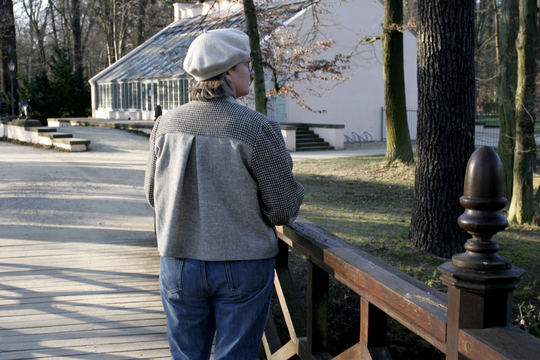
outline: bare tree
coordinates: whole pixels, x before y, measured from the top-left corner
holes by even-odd
[[[71,0],[71,28],[73,36],[73,45],[74,63],[75,69],[82,68],[82,58],[83,54],[82,41],[82,30],[81,17],[80,0]]]
[[[250,39],[251,57],[253,60],[254,67],[253,68],[255,72],[254,77],[255,105],[256,110],[264,114],[267,114],[266,103],[266,94],[264,74],[263,67],[263,63],[257,19],[257,14],[253,0],[243,0],[246,23],[247,33]]]
[[[130,15],[135,2],[131,0],[106,0],[94,3],[92,8],[94,13],[99,19],[102,31],[106,36],[106,48],[108,59],[108,64],[110,65],[119,60],[126,52],[126,44],[128,32],[128,28],[131,23]]]
[[[36,37],[38,48],[40,71],[45,71],[47,66],[47,59],[45,51],[45,38],[46,34],[48,13],[46,9],[47,4],[45,0],[22,0],[21,4],[24,11],[28,17],[29,23],[32,30]]]
[[[283,18],[283,14],[291,10],[286,6],[280,6],[276,8],[261,8],[258,14],[258,25],[260,36],[266,40],[261,45],[264,69],[270,72],[274,87],[267,92],[266,97],[278,96],[284,98],[288,96],[300,106],[312,112],[322,113],[326,111],[313,109],[311,104],[306,104],[303,94],[309,94],[313,96],[320,96],[337,84],[348,80],[346,73],[350,66],[351,58],[355,53],[356,47],[346,54],[340,53],[325,58],[324,54],[334,47],[335,41],[322,34],[321,28],[333,26],[335,24],[325,24],[321,22],[321,14],[330,13],[321,2],[315,2],[304,17],[307,24],[301,24],[296,30],[294,25],[284,26],[275,19]],[[300,28],[304,28],[304,34],[300,34]]]
[[[7,93],[11,92],[11,75],[8,66],[12,60],[16,67],[16,71],[18,71],[17,45],[16,38],[15,19],[13,9],[13,0],[0,0],[0,30],[1,38],[0,47],[2,59],[1,73],[2,71],[1,80],[1,90]],[[14,92],[16,92],[17,86],[17,82],[14,78]]]

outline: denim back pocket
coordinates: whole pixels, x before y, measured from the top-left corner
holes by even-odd
[[[226,261],[225,264],[227,279],[230,291],[242,294],[248,294],[256,292],[260,290],[267,285],[269,281],[273,281],[274,258],[269,258],[271,259],[236,261]]]
[[[184,258],[173,258],[161,257],[160,264],[160,271],[159,280],[162,287],[170,293],[174,293],[178,292],[182,290],[182,271],[184,262]]]

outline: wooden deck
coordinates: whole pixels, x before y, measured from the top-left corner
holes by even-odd
[[[34,241],[10,239],[8,243],[3,239],[0,255],[0,359],[149,359],[170,359],[166,333],[166,321],[160,300],[158,282],[159,262],[154,239],[77,242]]]
[[[0,359],[99,359],[170,359],[166,333],[166,321],[160,298],[158,281],[159,257],[153,232],[153,212],[146,202],[142,188],[149,139],[118,130],[82,127],[65,129],[92,140],[92,150],[84,153],[70,153],[39,149],[0,142]]]

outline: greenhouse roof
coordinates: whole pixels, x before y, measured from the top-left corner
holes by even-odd
[[[133,50],[121,59],[92,78],[90,82],[102,82],[138,80],[161,78],[184,78],[189,76],[183,68],[183,60],[191,43],[198,35],[204,31],[222,28],[238,28],[245,31],[245,20],[242,6],[237,6],[218,11],[214,11],[194,17],[181,19],[172,23],[148,40]],[[265,11],[277,10],[275,23],[283,23],[314,3],[314,0],[276,0],[263,4]]]

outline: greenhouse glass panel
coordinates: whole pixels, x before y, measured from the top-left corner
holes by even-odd
[[[164,81],[164,89],[163,110],[167,110],[169,109],[168,104],[168,94],[169,92],[168,81]]]
[[[159,89],[158,104],[162,106],[163,108],[163,81],[160,80],[159,83]]]
[[[102,85],[100,83],[98,86],[98,108],[102,108],[103,89]]]
[[[141,108],[141,84],[140,82],[136,82],[136,96],[137,102],[136,107],[139,111]]]
[[[178,93],[178,80],[175,80],[174,83],[174,108],[178,107],[179,94]]]
[[[146,101],[146,84],[143,83],[142,86],[142,110],[145,111],[147,110]]]
[[[133,108],[132,103],[132,83],[128,83],[128,107],[129,109]]]

